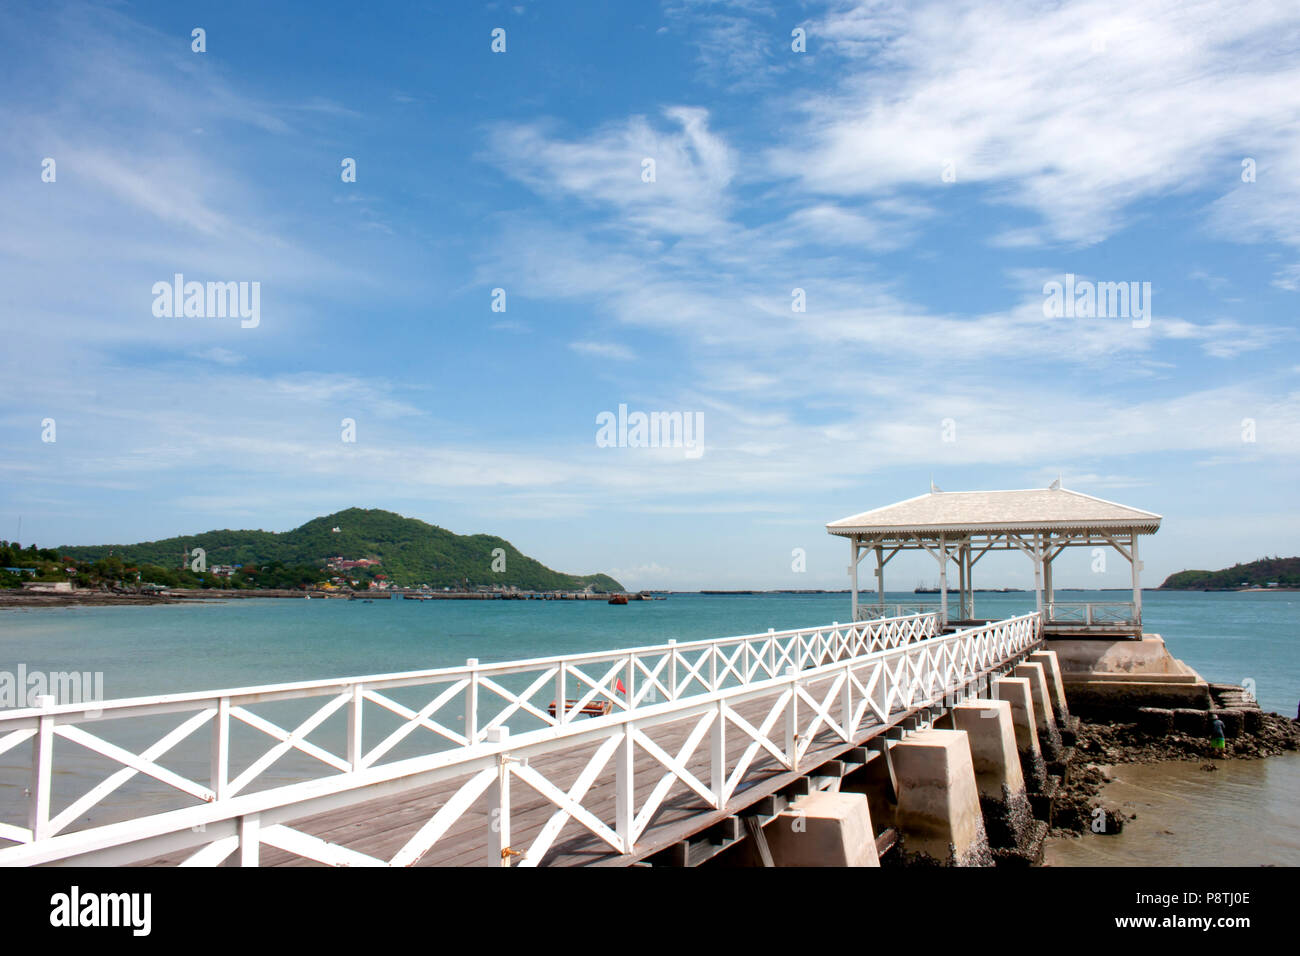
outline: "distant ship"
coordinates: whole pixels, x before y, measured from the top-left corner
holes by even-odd
[[[608,601],[609,604],[614,605],[624,605],[628,604],[628,596],[625,594],[615,594]]]
[[[931,594],[940,593],[940,588],[936,587],[927,587],[918,582],[918,584],[914,589],[914,594]]]

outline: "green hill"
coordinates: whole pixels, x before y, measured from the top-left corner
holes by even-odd
[[[445,529],[387,511],[354,508],[311,520],[295,530],[281,533],[243,530],[221,530],[130,545],[64,546],[57,551],[78,561],[95,561],[112,553],[129,564],[179,568],[183,554],[200,547],[206,552],[207,565],[271,565],[318,567],[325,578],[328,558],[379,560],[381,566],[346,571],[350,577],[370,578],[380,572],[397,586],[469,587],[498,585],[530,590],[581,590],[590,585],[601,591],[623,591],[618,581],[604,574],[576,575],[555,571],[526,556],[504,539],[489,535],[458,535]],[[504,549],[505,570],[493,571],[494,550]]]
[[[1242,586],[1261,587],[1273,582],[1282,587],[1300,587],[1300,557],[1284,558],[1266,558],[1216,571],[1198,570],[1185,570],[1169,576],[1161,585],[1161,589],[1194,590],[1222,590],[1235,589]]]

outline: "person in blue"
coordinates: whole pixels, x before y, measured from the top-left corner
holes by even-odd
[[[1211,745],[1217,751],[1222,752],[1226,749],[1225,734],[1225,728],[1223,723],[1217,714],[1211,713]]]

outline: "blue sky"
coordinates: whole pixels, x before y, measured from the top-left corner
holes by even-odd
[[[1292,3],[673,3],[384,4],[10,4],[0,11],[0,374],[0,536],[45,545],[128,542],[231,526],[284,530],[345,506],[384,507],[462,532],[496,532],[556,569],[611,572],[631,587],[841,587],[848,545],[825,534],[824,522],[926,491],[1040,487],[1050,482],[1161,513],[1165,526],[1145,547],[1146,577],[1297,551],[1296,468],[1300,450],[1300,10]],[[155,317],[152,286],[180,272],[190,281],[260,282],[260,320]],[[596,417],[619,408],[702,415],[705,451],[596,446]],[[1045,316],[1043,285],[1069,273],[1085,281],[1151,283],[1151,318]],[[1086,552],[1058,564],[1057,586],[1123,586],[1123,560],[1095,575]],[[1028,561],[983,561],[980,585],[1028,585]],[[891,563],[897,587],[938,577],[930,557]],[[342,441],[342,419],[356,420],[356,442]],[[206,30],[206,52],[192,51],[193,28]],[[505,29],[506,52],[491,51],[493,29]],[[806,550],[806,572],[792,571],[793,549]],[[343,159],[356,160],[356,182],[342,180]]]

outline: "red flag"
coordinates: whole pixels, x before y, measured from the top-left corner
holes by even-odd
[[[620,693],[626,694],[626,690],[621,680],[622,679],[616,679],[616,690]]]

